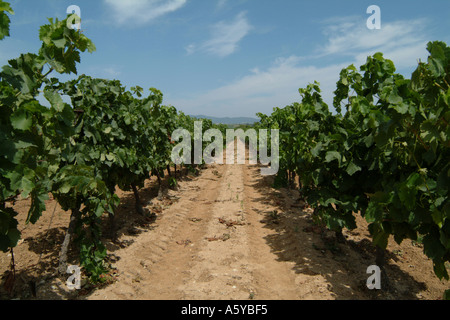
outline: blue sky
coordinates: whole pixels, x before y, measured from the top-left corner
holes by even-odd
[[[47,23],[47,17],[65,18],[68,5],[77,5],[81,8],[82,30],[96,44],[97,52],[83,54],[77,73],[99,78],[118,79],[128,88],[138,85],[146,89],[156,87],[164,93],[164,104],[171,105],[188,114],[231,117],[246,116],[255,117],[256,112],[271,113],[274,107],[283,107],[301,99],[297,90],[316,80],[321,83],[324,99],[331,104],[333,91],[341,69],[351,64],[358,66],[364,63],[367,56],[380,51],[395,63],[398,71],[409,78],[419,59],[427,60],[426,45],[428,41],[439,40],[450,44],[450,0],[409,1],[321,0],[130,0],[99,0],[95,1],[79,0],[10,0],[15,13],[12,17],[11,37],[0,42],[0,65],[5,65],[8,60],[26,52],[37,52],[40,46],[38,35],[39,26]],[[366,22],[370,15],[366,12],[369,5],[378,5],[381,10],[381,30],[368,30]]]

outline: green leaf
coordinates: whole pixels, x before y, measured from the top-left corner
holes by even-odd
[[[104,213],[105,212],[104,207],[100,204],[99,204],[96,209],[95,211],[95,215],[100,218]]]
[[[20,110],[14,113],[11,117],[11,123],[14,128],[18,130],[27,131],[32,127],[33,122],[32,118],[28,116],[28,115],[24,110],[20,109]]]
[[[11,7],[9,3],[5,2],[4,2],[0,0],[0,40],[4,39],[6,37],[10,36],[10,22],[11,22],[9,18],[6,14],[5,12],[7,12],[10,14],[14,14],[14,12]]]
[[[398,102],[393,108],[394,109],[400,114],[403,114],[401,115],[408,113],[409,110],[409,106],[406,104],[402,102]]]
[[[362,170],[362,168],[357,165],[352,161],[351,161],[348,166],[346,170],[347,173],[351,176],[352,176],[357,172]]]
[[[37,191],[39,191],[42,193],[36,192],[32,192],[31,195],[31,205],[26,222],[27,224],[31,222],[33,224],[34,224],[38,221],[41,216],[43,211],[45,211],[46,207],[45,201],[49,199],[49,197],[47,192],[48,191],[43,188]]]
[[[423,182],[423,181],[419,173],[413,173],[408,177],[407,181],[402,183],[399,188],[398,193],[399,198],[404,206],[410,210],[412,210],[416,203],[416,197],[418,190]]]
[[[441,259],[445,253],[446,252],[445,248],[441,243],[439,239],[440,239],[440,235],[438,233],[436,236],[434,231],[433,233],[426,235],[423,240],[424,249],[424,253],[432,260]]]
[[[0,11],[0,40],[4,39],[5,37],[9,37],[10,35],[10,22],[11,22],[9,18],[5,13]]]
[[[64,110],[65,104],[62,98],[58,92],[51,90],[45,90],[44,93],[44,97],[49,101],[51,105],[57,112],[61,112]]]
[[[35,187],[35,183],[33,181],[35,177],[34,171],[30,169],[26,169],[24,170],[19,170],[11,172],[8,176],[10,180],[11,184],[11,188],[20,192],[22,197],[25,198],[30,194]]]
[[[320,152],[321,151],[323,146],[321,142],[319,142],[312,150],[311,148],[311,153],[314,157],[318,157]]]
[[[340,166],[342,158],[340,153],[335,151],[328,151],[325,159],[327,163],[329,163],[335,160],[337,160]]]
[[[445,232],[441,230],[440,233],[440,240],[444,247],[448,250],[450,250],[450,235],[446,234]]]
[[[53,40],[52,41],[55,45],[56,47],[61,49],[65,48],[66,44],[66,39],[62,38],[63,39]]]
[[[79,32],[72,30],[67,27],[67,19],[62,21],[49,19],[50,24],[40,27],[39,36],[43,43],[39,53],[51,67],[59,73],[64,73],[68,74],[73,73],[77,74],[76,63],[80,61],[80,53],[88,50],[92,53],[95,49],[95,47],[91,41],[85,36]]]
[[[17,246],[17,244],[21,237],[21,233],[17,228],[13,228],[9,230],[7,235],[9,239],[10,243],[9,247],[13,247]]]
[[[0,234],[0,250],[4,252],[8,252],[9,248],[13,248],[18,245],[16,244],[19,242],[21,235],[20,231],[16,228],[12,228],[8,230],[6,234]]]
[[[106,155],[106,159],[110,161],[114,161],[116,158],[114,154],[110,153]]]
[[[392,91],[387,100],[390,104],[394,104],[398,105],[402,103],[403,102],[403,98],[402,98],[397,94],[393,92]]]
[[[367,222],[370,223],[378,222],[382,221],[383,213],[383,209],[380,205],[376,204],[378,203],[370,202],[364,216]]]
[[[5,11],[11,14],[14,14],[14,12],[11,7],[9,3],[7,2],[3,2],[5,1],[0,0],[0,11]]]
[[[26,95],[28,94],[37,95],[37,90],[41,83],[41,74],[44,64],[42,58],[34,54],[26,53],[28,54],[22,54],[18,59],[12,59],[8,61],[9,65],[4,66],[1,75],[11,86]]]
[[[386,249],[388,244],[389,235],[388,233],[380,232],[376,234],[375,235],[373,238],[373,243],[382,249]]]
[[[449,276],[444,261],[440,259],[436,260],[433,261],[433,268],[435,273],[438,278],[442,280],[443,279],[449,280]]]
[[[412,189],[415,188],[419,187],[422,182],[422,181],[421,177],[419,173],[414,173],[409,176],[409,177],[406,184],[407,187]]]
[[[63,184],[58,190],[61,194],[65,194],[69,193],[72,188],[72,185],[71,187],[70,183],[67,182]]]
[[[445,67],[446,58],[444,50],[445,46],[442,42],[430,42],[427,48],[431,55],[428,60],[430,70],[435,77],[439,77],[445,74]]]

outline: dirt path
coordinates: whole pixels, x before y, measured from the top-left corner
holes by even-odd
[[[160,216],[156,229],[140,236],[133,245],[116,253],[121,259],[116,265],[120,276],[116,283],[91,295],[88,299],[126,299],[189,300],[301,299],[316,298],[324,299],[332,298],[332,294],[326,292],[326,282],[324,278],[295,273],[294,268],[295,263],[291,261],[281,261],[266,240],[276,235],[276,231],[265,227],[267,222],[263,218],[276,209],[261,199],[269,200],[265,195],[259,193],[254,184],[260,179],[258,166],[240,165],[212,165],[194,181],[182,185],[176,194],[180,199]]]
[[[335,234],[313,223],[312,210],[305,205],[298,191],[272,188],[273,177],[262,177],[258,165],[212,165],[201,171],[199,176],[181,180],[177,191],[169,191],[166,200],[157,201],[152,181],[142,191],[144,201],[152,201],[148,208],[157,209],[157,221],[147,222],[145,217],[133,215],[133,196],[125,193],[121,194],[123,203],[118,214],[118,242],[105,241],[117,276],[115,283],[93,291],[68,292],[64,279],[54,276],[53,271],[57,265],[57,258],[68,216],[50,201],[47,205],[52,211],[46,213],[37,226],[28,226],[23,231],[24,239],[15,251],[19,277],[23,285],[19,296],[23,299],[151,300],[304,300],[347,299],[440,299],[449,282],[439,281],[433,273],[432,264],[424,255],[420,244],[405,241],[400,247],[391,240],[387,254],[387,271],[392,289],[388,292],[366,289],[367,267],[375,263],[375,254],[365,220],[357,218],[358,229],[344,233],[345,243],[338,243]],[[21,219],[26,218],[28,201],[17,203]],[[0,267],[6,271],[11,257],[6,254],[0,256]],[[30,279],[36,285],[34,298],[29,291]]]
[[[362,228],[345,234],[348,243],[342,245],[336,241],[335,234],[315,226],[312,222],[311,210],[304,205],[297,191],[284,189],[278,191],[272,188],[270,178],[261,177],[259,166],[237,165],[211,165],[196,179],[182,183],[179,190],[173,193],[179,200],[160,214],[154,229],[139,236],[132,245],[115,253],[121,259],[115,264],[119,274],[117,282],[86,297],[87,299],[178,300],[315,300],[338,299],[438,299],[446,287],[433,276],[431,265],[426,265],[422,250],[408,244],[401,247],[390,245],[392,252],[400,252],[404,256],[388,255],[388,274],[395,287],[389,292],[371,291],[366,288],[367,267],[374,264],[375,258],[363,220],[358,220]]]
[[[159,300],[238,299],[266,298],[295,299],[300,297],[295,284],[295,277],[288,264],[278,262],[276,257],[265,242],[264,237],[270,234],[269,230],[263,230],[260,216],[254,211],[253,202],[261,195],[256,194],[248,180],[251,173],[247,165],[212,165],[194,181],[182,185],[176,193],[180,200],[162,213],[155,229],[140,236],[133,245],[116,253],[121,259],[116,265],[120,275],[118,282],[91,295],[88,299],[155,299]]]

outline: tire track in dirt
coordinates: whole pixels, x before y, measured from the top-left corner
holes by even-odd
[[[195,260],[190,266],[189,276],[183,285],[179,288],[183,293],[183,299],[192,300],[232,300],[236,299],[243,300],[252,296],[254,291],[253,286],[252,267],[249,263],[250,248],[248,244],[247,219],[243,206],[244,202],[243,195],[244,188],[243,181],[243,165],[227,165],[220,186],[220,192],[210,212],[211,218],[205,230],[208,238],[202,240],[201,249],[196,256]]]

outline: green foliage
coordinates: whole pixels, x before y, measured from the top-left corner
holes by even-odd
[[[83,204],[83,219],[91,217],[99,218],[105,211],[112,212],[118,200],[109,191],[103,181],[96,176],[92,167],[65,162],[76,131],[74,126],[75,114],[71,106],[63,102],[61,96],[53,88],[58,79],[49,79],[48,75],[54,71],[61,73],[76,73],[76,63],[80,61],[80,52],[88,51],[92,52],[95,48],[91,41],[83,35],[68,28],[65,20],[61,21],[49,19],[50,24],[41,27],[40,38],[43,42],[38,54],[22,54],[19,58],[10,60],[0,73],[0,111],[3,115],[0,119],[0,248],[4,252],[16,246],[21,235],[18,229],[17,213],[12,206],[18,197],[31,199],[31,205],[28,214],[27,223],[36,223],[45,209],[45,202],[48,198],[48,193],[52,191],[65,210],[78,209]],[[2,35],[9,34],[4,31],[6,21],[4,11],[13,13],[8,3],[0,2],[0,31]],[[42,106],[36,98],[44,85],[44,95],[51,105],[50,109]]]
[[[353,65],[341,71],[333,103],[338,114],[332,114],[320,96],[320,89],[317,82],[300,91],[303,101],[280,109],[275,109],[271,116],[260,115],[262,127],[280,128],[280,168],[294,172],[299,176],[302,192],[321,219],[331,229],[340,231],[344,228],[352,229],[356,227],[354,215],[358,212],[369,222],[369,229],[375,245],[385,249],[390,235],[399,243],[406,239],[423,239],[424,252],[433,262],[435,273],[440,278],[450,278],[444,264],[450,260],[450,202],[448,197],[450,184],[450,106],[450,49],[444,42],[430,42],[427,47],[430,54],[427,63],[420,63],[410,80],[395,72],[395,65],[380,52],[369,58],[359,71]]]
[[[10,60],[0,73],[0,111],[2,115],[0,122],[0,205],[2,209],[0,235],[2,252],[15,246],[20,236],[17,226],[16,213],[7,203],[15,201],[19,196],[23,198],[30,197],[31,201],[27,222],[36,223],[45,208],[45,203],[51,190],[54,179],[60,165],[60,152],[71,133],[71,128],[74,117],[72,109],[67,105],[63,103],[61,97],[54,94],[46,94],[47,99],[51,101],[53,107],[47,108],[41,105],[37,99],[40,90],[43,85],[51,83],[47,76],[53,71],[52,67],[43,75],[45,65],[54,63],[59,60],[62,65],[74,65],[76,59],[72,60],[70,56],[64,55],[59,57],[50,55],[45,40],[38,55],[29,53],[23,54],[18,58]],[[51,29],[56,34],[64,34],[68,36],[61,47],[63,52],[78,52],[87,49],[85,36],[77,34],[67,28],[64,21],[54,23],[50,20],[50,25],[42,27],[41,34],[45,35],[44,29]],[[8,4],[0,2],[2,18],[5,11],[12,12]],[[68,70],[58,69],[58,73]]]
[[[43,44],[39,52],[39,55],[44,58],[45,63],[49,64],[51,68],[61,74],[66,73],[77,73],[76,64],[80,62],[80,52],[85,52],[86,50],[90,53],[94,52],[96,49],[91,40],[81,33],[76,30],[67,27],[67,19],[60,21],[56,18],[54,22],[51,18],[49,19],[50,25],[45,25],[40,28],[39,37]]]
[[[368,58],[359,70],[353,65],[341,71],[333,103],[338,114],[332,113],[322,99],[318,82],[299,90],[303,101],[283,108],[276,108],[270,116],[259,114],[261,121],[255,128],[280,129],[280,170],[276,182],[286,186],[291,172],[299,177],[301,191],[324,224],[336,231],[356,228],[355,216],[358,211],[368,222],[374,245],[385,248],[391,235],[398,244],[405,239],[422,240],[425,254],[433,261],[435,273],[440,278],[450,278],[444,264],[450,260],[450,202],[448,197],[450,185],[450,49],[445,43],[436,41],[428,44],[429,57],[426,63],[420,63],[410,80],[396,73],[394,64],[380,53]],[[163,94],[153,87],[145,98],[143,89],[137,85],[128,91],[118,80],[94,79],[85,75],[65,83],[48,76],[54,71],[61,74],[76,73],[82,52],[95,52],[95,45],[83,34],[67,27],[67,20],[49,19],[49,24],[40,27],[39,35],[42,45],[37,54],[27,53],[9,61],[0,73],[0,205],[0,250],[5,252],[17,244],[21,236],[13,204],[17,199],[30,197],[31,202],[26,223],[36,223],[45,210],[45,203],[50,192],[64,209],[81,213],[76,230],[81,263],[93,281],[98,282],[105,271],[104,259],[107,251],[101,241],[101,218],[104,213],[113,214],[119,203],[115,188],[130,190],[133,186],[142,187],[151,173],[160,176],[171,163],[172,140],[170,135],[177,127],[189,130],[194,147],[194,119],[163,103]],[[9,4],[0,0],[0,40],[10,35],[10,14],[14,14]],[[225,136],[225,127],[213,125],[210,120],[203,120],[203,133],[212,128],[219,128]],[[51,108],[42,107],[37,98],[42,91]],[[64,103],[62,94],[69,96],[71,104]]]
[[[67,27],[67,20],[49,19],[49,24],[40,27],[39,35],[42,45],[37,54],[28,53],[10,61],[0,72],[0,192],[0,249],[4,252],[17,245],[21,235],[18,229],[17,213],[13,208],[13,204],[19,197],[32,199],[26,223],[36,223],[46,209],[45,204],[50,192],[64,210],[79,213],[78,224],[75,231],[81,264],[94,282],[98,282],[106,270],[103,261],[107,252],[101,241],[101,218],[104,213],[113,214],[120,201],[115,194],[116,186],[127,191],[134,187],[142,187],[151,173],[161,176],[170,163],[172,147],[171,134],[177,128],[184,127],[193,132],[195,119],[186,116],[170,106],[162,106],[163,94],[155,88],[150,88],[150,93],[146,98],[141,87],[132,87],[130,92],[117,80],[97,79],[84,75],[65,83],[48,76],[55,71],[61,74],[77,73],[76,65],[80,62],[81,52],[95,52],[95,45],[82,33]],[[0,40],[9,35],[10,20],[6,13],[14,14],[9,4],[0,0]],[[42,93],[50,104],[50,108],[43,107],[36,98]],[[204,132],[212,127],[212,121],[204,120]],[[70,97],[70,104],[64,102],[62,95]]]
[[[13,14],[14,14],[14,12],[11,7],[9,3],[0,0],[0,40],[2,40],[6,37],[10,37],[10,19],[6,13]]]

